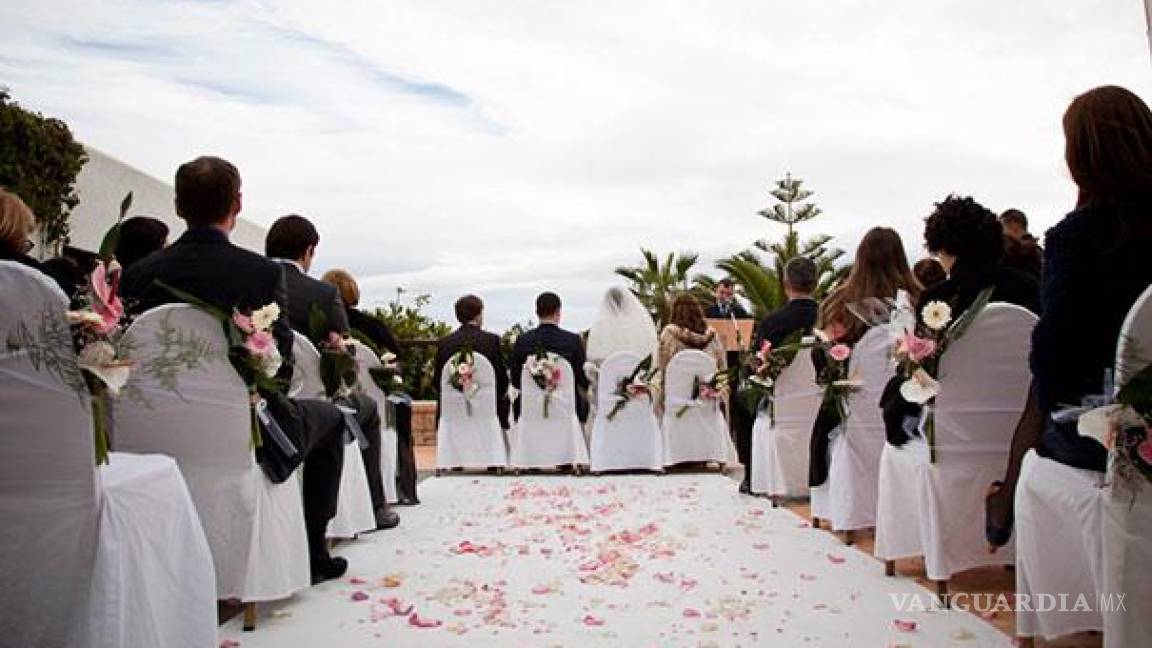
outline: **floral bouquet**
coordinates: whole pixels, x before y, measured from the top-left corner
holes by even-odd
[[[385,352],[380,357],[381,366],[370,368],[368,372],[373,381],[381,390],[384,394],[389,395],[405,391],[404,379],[401,374],[401,367],[397,355],[391,352]]]
[[[467,416],[471,416],[473,411],[471,399],[479,391],[479,386],[476,382],[473,353],[470,348],[465,348],[453,355],[448,364],[449,376],[449,383],[452,388],[461,393],[464,399]]]
[[[924,423],[924,433],[929,447],[930,461],[935,463],[935,427],[930,403],[940,392],[939,373],[940,360],[947,349],[967,331],[971,324],[989,302],[994,289],[988,288],[981,292],[970,307],[954,322],[951,306],[941,301],[928,302],[921,310],[922,330],[917,330],[916,318],[904,294],[899,294],[887,326],[891,337],[895,340],[892,355],[899,377],[903,379],[899,390],[902,397],[909,402],[927,407]]]
[[[613,394],[615,401],[613,407],[605,417],[609,422],[633,399],[647,397],[651,403],[655,389],[655,378],[657,371],[651,367],[653,355],[649,354],[636,366],[630,374],[621,378],[618,382]]]
[[[691,398],[691,402],[680,407],[675,414],[676,418],[681,418],[692,405],[705,402],[719,403],[725,399],[729,386],[729,371],[717,371],[707,380],[702,382],[699,376],[694,377]]]
[[[823,357],[822,368],[817,375],[816,382],[824,388],[820,409],[834,408],[837,416],[841,423],[846,423],[848,418],[850,396],[860,389],[862,382],[849,374],[849,360],[852,354],[851,346],[837,341],[838,332],[813,329],[814,339],[811,343],[814,352]]]
[[[1110,453],[1114,482],[1128,487],[1134,495],[1139,493],[1142,485],[1139,477],[1152,482],[1152,364],[1148,364],[1134,374],[1117,393],[1112,403],[1081,413],[1078,423],[1079,434],[1099,441]]]
[[[312,304],[309,316],[309,326],[312,339],[321,341],[317,344],[317,349],[320,354],[320,377],[325,389],[325,394],[329,399],[344,398],[350,395],[358,383],[357,366],[354,359],[349,351],[348,342],[341,334],[333,329],[326,315],[317,304]]]
[[[108,397],[117,397],[129,378],[134,363],[125,357],[127,350],[122,343],[124,329],[121,324],[124,313],[123,303],[118,295],[120,268],[115,261],[100,261],[90,276],[86,290],[77,300],[77,308],[67,312],[67,319],[71,326],[73,342],[78,355],[77,363],[91,398],[94,428],[96,463],[101,464],[108,462]]]
[[[740,393],[749,411],[755,412],[763,401],[768,404],[770,417],[774,418],[774,392],[776,381],[782,372],[792,364],[798,351],[808,345],[802,344],[800,335],[798,331],[779,347],[774,347],[768,339],[762,342],[759,349],[751,355],[747,363],[749,373]]]
[[[544,418],[548,418],[550,403],[553,394],[560,385],[563,374],[556,355],[545,351],[542,347],[538,347],[534,355],[527,358],[527,368],[530,376],[535,384],[544,392],[543,411]]]

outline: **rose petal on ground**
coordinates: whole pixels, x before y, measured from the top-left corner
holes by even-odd
[[[438,620],[423,618],[413,612],[408,619],[409,625],[420,628],[435,628],[441,626],[442,622]]]
[[[917,628],[917,622],[910,620],[895,619],[894,621],[894,625],[897,630],[906,633],[915,632]]]
[[[605,624],[604,620],[597,617],[593,615],[589,614],[584,617],[582,621],[585,626],[593,627],[597,627],[602,626]]]
[[[685,608],[682,613],[685,618],[698,618],[701,616],[701,612],[697,609],[693,608]]]
[[[360,602],[368,600],[370,597],[366,592],[358,590],[352,593],[350,599],[355,602]]]
[[[828,560],[833,564],[842,564],[846,562],[846,558],[828,552],[827,556]]]

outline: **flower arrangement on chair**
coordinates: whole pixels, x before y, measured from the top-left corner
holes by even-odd
[[[1152,364],[1148,364],[1131,376],[1120,389],[1111,403],[1082,413],[1078,422],[1078,430],[1081,435],[1097,440],[1109,451],[1111,466],[1114,477],[1113,482],[1130,490],[1135,497],[1143,487],[1143,480],[1152,481]]]
[[[466,414],[472,417],[473,409],[471,401],[480,388],[475,379],[475,369],[473,351],[466,347],[453,355],[448,363],[449,379],[450,386],[461,394],[464,399]]]
[[[725,370],[716,372],[707,379],[702,381],[699,376],[694,376],[690,402],[681,406],[675,413],[675,418],[682,418],[690,407],[709,403],[715,405],[725,401],[729,387],[729,372]]]
[[[556,354],[545,351],[539,344],[534,354],[527,359],[527,368],[530,376],[536,385],[544,392],[543,409],[543,417],[548,419],[551,400],[554,393],[560,385],[563,374]]]
[[[637,365],[629,375],[620,378],[613,393],[614,404],[611,410],[606,414],[606,420],[611,421],[631,400],[646,397],[652,402],[656,388],[656,370],[651,368],[653,355],[649,354]]]
[[[852,355],[852,348],[843,342],[837,342],[838,332],[813,329],[814,339],[811,343],[813,351],[823,357],[822,369],[818,373],[816,382],[824,388],[820,409],[833,408],[840,422],[846,424],[848,418],[850,397],[860,389],[862,382],[849,374],[849,360]]]
[[[797,332],[791,336],[781,346],[775,347],[765,339],[755,353],[751,354],[747,362],[749,373],[742,387],[740,394],[749,411],[756,412],[762,402],[766,404],[771,420],[775,421],[775,389],[776,381],[786,368],[791,365],[800,349],[810,346],[801,341],[801,334]]]

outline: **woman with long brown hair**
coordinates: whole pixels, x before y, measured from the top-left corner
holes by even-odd
[[[1011,534],[1015,488],[1025,453],[1035,446],[1034,468],[1049,460],[1087,471],[1105,472],[1108,453],[1099,444],[1078,434],[1076,423],[1053,423],[1051,413],[1062,406],[1080,404],[1085,396],[1103,393],[1105,372],[1113,365],[1121,323],[1139,295],[1152,283],[1152,265],[1147,258],[1152,246],[1152,112],[1142,98],[1123,88],[1105,85],[1078,96],[1064,114],[1065,156],[1069,172],[1078,189],[1077,207],[1046,234],[1041,295],[1042,314],[1033,333],[1031,359],[1033,386],[1029,404],[1016,430],[1005,481],[994,484],[988,501],[988,539],[994,546],[1006,543]]]
[[[917,300],[921,287],[911,269],[899,234],[891,228],[875,227],[867,232],[858,246],[853,267],[846,281],[823,301],[821,306],[817,326],[837,340],[849,344],[855,344],[864,334],[869,326],[849,311],[849,305],[868,298],[895,298],[898,290],[908,291],[913,304]]]
[[[674,297],[670,307],[669,322],[660,333],[657,365],[662,377],[668,364],[676,353],[686,349],[704,350],[716,359],[718,370],[727,368],[725,351],[715,330],[708,327],[701,304],[697,298],[688,293],[680,293]],[[656,407],[658,418],[663,410],[663,389]]]

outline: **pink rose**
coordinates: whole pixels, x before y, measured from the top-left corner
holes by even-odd
[[[249,352],[256,356],[262,357],[270,354],[276,348],[275,341],[271,333],[264,331],[260,331],[249,336],[245,342],[245,346]]]
[[[234,311],[232,318],[233,324],[241,331],[246,334],[252,334],[254,331],[254,327],[250,316],[244,314],[238,311]]]
[[[851,348],[844,344],[837,344],[828,349],[828,355],[834,360],[838,362],[844,362],[851,356]]]
[[[770,341],[764,340],[762,344],[758,354],[761,360],[766,361],[771,354],[772,349],[772,345]]]
[[[104,323],[98,330],[105,334],[114,329],[124,314],[124,310],[122,302],[118,296],[118,288],[120,272],[116,270],[109,272],[105,265],[100,262],[89,277],[92,301],[92,310],[101,316]]]
[[[334,331],[330,331],[328,335],[327,344],[330,348],[336,349],[340,349],[343,344],[343,340],[342,336],[338,333]]]
[[[918,363],[934,354],[936,350],[936,344],[933,340],[921,338],[911,333],[905,334],[900,343],[901,347],[911,360]]]
[[[1142,460],[1147,464],[1152,465],[1152,436],[1144,440],[1137,448],[1137,453]]]

